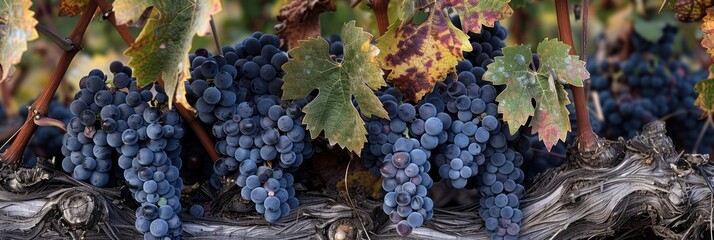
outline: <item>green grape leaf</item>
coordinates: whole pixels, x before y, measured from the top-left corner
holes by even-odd
[[[342,33],[342,38],[344,46],[344,56],[341,64],[331,59],[329,52],[329,44],[322,38],[300,41],[298,47],[290,50],[289,54],[292,58],[282,67],[285,72],[283,90],[283,99],[293,99],[302,98],[308,95],[315,89],[319,89],[319,94],[303,110],[305,114],[303,121],[313,137],[317,137],[323,130],[331,144],[338,144],[358,154],[366,141],[367,132],[360,114],[369,117],[374,115],[384,118],[388,118],[387,113],[373,91],[387,85],[383,78],[383,73],[376,59],[378,49],[370,44],[372,35],[355,26],[355,21],[350,21],[343,26]],[[352,102],[353,96],[360,108],[359,113]]]
[[[132,58],[127,64],[134,69],[133,75],[141,86],[160,80],[164,81],[164,87],[171,104],[178,85],[190,76],[189,69],[190,64],[187,57],[194,35],[204,35],[210,31],[209,21],[211,15],[221,11],[220,0],[188,0],[180,1],[158,0],[116,0],[113,5],[118,24],[122,24],[140,19],[146,8],[153,7],[153,12],[135,42],[124,54]]]
[[[433,90],[434,85],[445,78],[447,74],[453,71],[458,61],[463,60],[463,52],[471,51],[472,47],[466,34],[454,26],[444,12],[439,10],[431,10],[425,22],[417,24],[410,19],[402,20],[397,20],[390,25],[388,31],[377,40],[377,45],[380,50],[379,59],[383,63],[382,67],[387,70],[392,70],[387,79],[408,99],[418,101],[427,93]]]
[[[585,67],[585,63],[569,53],[570,47],[555,39],[551,40],[547,39],[539,44],[537,51],[540,61],[540,68],[537,72],[531,68],[532,56],[531,48],[524,45],[503,48],[504,56],[496,57],[495,62],[490,65],[483,78],[497,85],[507,85],[506,89],[495,99],[499,104],[499,112],[503,114],[503,120],[508,123],[511,133],[515,132],[519,127],[525,125],[529,116],[533,116],[530,126],[533,134],[537,133],[549,151],[559,140],[565,140],[567,133],[571,129],[567,107],[570,102],[562,83],[578,86],[582,86],[583,80],[590,77]],[[535,107],[531,104],[531,99],[535,99],[536,103]]]
[[[22,56],[23,52],[27,50],[27,42],[38,38],[38,34],[34,27],[38,23],[34,17],[34,12],[30,10],[32,3],[30,0],[5,0],[0,3],[0,82],[4,81],[13,70],[13,65],[19,63]]]
[[[464,32],[468,32],[481,33],[482,24],[489,27],[493,27],[496,21],[505,19],[509,17],[513,14],[513,10],[509,5],[510,0],[443,0],[444,6],[447,7],[453,7],[459,14]]]
[[[650,21],[637,17],[634,20],[634,30],[641,36],[646,40],[652,42],[657,42],[663,35],[663,29],[667,23],[660,21]]]
[[[58,15],[61,16],[74,16],[80,14],[86,5],[89,0],[61,0],[60,3],[59,11]]]
[[[694,91],[698,93],[698,96],[694,103],[701,109],[705,112],[710,113],[714,112],[714,79],[708,79],[697,82],[694,87]]]

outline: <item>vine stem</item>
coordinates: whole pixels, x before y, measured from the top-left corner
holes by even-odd
[[[72,60],[81,48],[83,36],[88,26],[91,21],[98,6],[94,1],[89,1],[85,7],[77,24],[67,38],[71,43],[73,47],[70,51],[64,51],[61,56],[57,65],[54,69],[49,81],[40,94],[35,102],[31,105],[27,120],[23,125],[16,139],[6,152],[2,154],[1,160],[14,165],[21,159],[22,154],[30,139],[37,127],[32,118],[39,116],[45,115],[50,103],[66,72]]]
[[[223,56],[224,54],[222,48],[222,44],[221,46],[219,34],[215,23],[213,15],[211,15],[210,18],[210,26],[212,34],[217,51],[218,55]]]
[[[593,150],[597,147],[597,137],[593,131],[591,126],[587,108],[587,103],[584,90],[582,87],[571,86],[571,90],[573,94],[574,103],[576,112],[576,122],[578,130],[576,143],[579,151],[582,152],[589,152]],[[576,55],[576,52],[573,40],[570,22],[568,4],[568,0],[555,0],[556,13],[560,39],[566,44],[570,46],[570,55]]]
[[[180,104],[173,104],[179,114],[183,117],[185,121],[194,132],[204,148],[213,162],[217,161],[220,157],[216,151],[214,142],[203,127],[199,121],[197,121],[192,111]],[[130,33],[127,25],[125,24],[118,25],[114,16],[111,3],[107,0],[94,0],[117,31],[122,37],[127,45],[130,46],[135,42],[135,38]],[[163,79],[159,79],[159,84],[164,85]]]
[[[388,8],[389,0],[371,0],[370,2],[370,6],[374,12],[379,30],[380,36],[385,34],[388,29],[389,24],[388,13]]]

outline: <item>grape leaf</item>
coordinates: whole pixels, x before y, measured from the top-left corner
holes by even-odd
[[[320,21],[319,16],[322,12],[329,11],[335,11],[336,6],[333,0],[305,0],[303,1],[291,1],[281,7],[277,18],[280,23],[275,25],[276,35],[281,38],[283,46],[287,46],[287,49],[291,49],[297,46],[299,40],[303,40],[312,37],[320,37]]]
[[[453,7],[459,14],[464,32],[468,32],[481,33],[482,24],[489,27],[493,27],[496,21],[508,18],[513,14],[513,10],[509,5],[510,0],[443,0],[445,7]]]
[[[698,96],[694,103],[701,109],[706,112],[710,113],[714,112],[714,79],[708,79],[697,82],[694,87],[694,91],[698,93]]]
[[[634,30],[641,36],[646,40],[652,42],[657,42],[663,36],[664,32],[664,28],[667,24],[667,22],[660,19],[654,19],[646,20],[636,15],[632,18],[634,18]]]
[[[25,0],[5,0],[0,3],[0,82],[4,81],[13,69],[13,65],[19,63],[22,56],[23,52],[27,50],[27,42],[39,38],[34,26],[38,23],[34,17],[34,12],[29,9],[33,1]]]
[[[58,15],[61,16],[74,16],[80,14],[86,5],[89,0],[61,0],[60,3],[59,11]]]
[[[540,61],[540,68],[537,72],[531,69],[532,55],[530,47],[523,45],[508,47],[503,49],[504,56],[496,57],[495,62],[490,65],[483,78],[497,85],[507,85],[506,89],[498,95],[499,112],[503,113],[503,118],[509,125],[519,127],[509,127],[512,134],[520,127],[525,125],[529,116],[533,116],[530,126],[532,133],[537,133],[549,151],[560,140],[565,140],[567,133],[571,129],[567,107],[570,102],[561,82],[576,86],[582,86],[582,81],[590,77],[585,67],[585,63],[575,56],[569,55],[569,46],[555,39],[549,40],[547,39],[539,44],[537,51]],[[536,100],[535,109],[531,103],[531,98]]]
[[[391,70],[388,79],[406,98],[416,101],[420,100],[424,95],[432,90],[436,82],[444,79],[449,72],[453,71],[459,60],[463,60],[463,51],[471,51],[472,47],[466,34],[454,26],[442,10],[431,10],[425,22],[417,24],[409,19],[397,20],[390,25],[388,31],[377,40],[380,51],[379,58],[384,69]]]
[[[367,117],[374,115],[384,118],[388,118],[387,112],[372,91],[386,85],[383,79],[383,73],[376,59],[376,48],[370,44],[372,35],[355,26],[354,20],[343,25],[342,38],[344,46],[344,57],[341,63],[333,61],[329,54],[329,45],[324,39],[319,38],[301,41],[298,47],[290,50],[289,55],[293,57],[282,67],[285,72],[283,90],[283,99],[295,99],[305,97],[314,89],[319,89],[319,94],[303,110],[305,114],[303,121],[313,137],[317,137],[320,132],[324,131],[331,144],[337,144],[359,154],[361,149],[366,141],[366,131],[360,112]],[[361,109],[359,113],[351,101],[353,96]]]
[[[709,8],[711,9],[707,9],[707,15],[703,19],[701,26],[701,30],[703,33],[702,41],[701,43],[702,47],[706,48],[711,57],[714,58],[714,8]]]
[[[189,77],[189,68],[190,64],[187,57],[194,34],[204,35],[210,31],[209,22],[211,15],[221,11],[220,0],[190,0],[180,1],[158,0],[116,0],[113,5],[118,25],[140,19],[146,8],[153,7],[153,13],[134,43],[124,54],[132,58],[127,64],[134,69],[134,75],[142,86],[162,79],[171,104],[178,85]]]

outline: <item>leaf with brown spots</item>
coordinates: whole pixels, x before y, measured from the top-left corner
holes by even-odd
[[[333,0],[301,0],[299,1],[290,1],[285,5],[281,7],[278,17],[279,23],[275,26],[276,34],[282,41],[282,47],[287,46],[288,50],[298,46],[298,41],[320,36],[320,26],[319,15],[326,11],[335,11],[336,6]]]
[[[61,16],[74,16],[80,14],[86,5],[89,0],[61,0],[60,3],[59,11],[58,15]]]
[[[537,50],[540,60],[540,69],[536,71],[530,68],[533,56],[530,47],[523,45],[508,47],[503,49],[504,56],[496,57],[495,62],[490,65],[483,78],[497,85],[507,85],[506,89],[498,95],[496,100],[499,104],[499,112],[503,114],[503,120],[508,123],[511,133],[515,132],[521,126],[525,125],[529,116],[533,116],[530,127],[533,134],[538,133],[539,138],[544,141],[545,145],[548,150],[560,140],[565,140],[567,133],[571,128],[566,105],[570,103],[562,82],[575,86],[582,86],[582,81],[590,77],[585,67],[585,63],[576,56],[569,55],[569,46],[555,39],[551,40],[546,40],[540,43]],[[536,106],[532,106],[531,99],[536,99]]]
[[[282,99],[293,99],[302,98],[308,95],[315,89],[319,90],[318,96],[303,108],[305,114],[303,121],[313,137],[318,137],[322,131],[332,144],[338,144],[358,154],[367,140],[366,136],[367,132],[360,114],[369,117],[373,115],[388,119],[388,114],[373,91],[387,85],[383,78],[383,74],[376,59],[378,49],[370,44],[372,38],[370,34],[355,26],[355,21],[344,24],[342,31],[342,38],[344,46],[344,56],[342,62],[335,62],[329,55],[329,45],[323,38],[317,38],[304,41],[300,41],[299,47],[290,50],[289,54],[292,58],[282,67],[285,72]],[[353,104],[353,96],[360,108],[359,113]]]
[[[388,79],[406,98],[416,101],[420,100],[424,95],[432,90],[437,81],[443,80],[449,73],[453,71],[458,61],[463,60],[463,51],[471,51],[472,47],[467,35],[453,25],[443,11],[432,8],[426,20],[420,24],[414,23],[411,19],[397,20],[391,24],[386,33],[377,40],[380,51],[379,58],[384,69],[391,70]]]
[[[510,17],[513,13],[513,9],[510,8],[509,4],[510,0],[443,0],[444,7],[453,7],[459,14],[464,32],[468,32],[481,33],[482,24],[489,27],[493,27],[495,22]]]

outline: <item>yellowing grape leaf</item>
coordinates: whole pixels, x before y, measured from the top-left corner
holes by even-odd
[[[343,26],[342,33],[342,38],[344,46],[344,54],[343,61],[339,63],[332,60],[329,53],[329,45],[324,39],[320,38],[301,41],[298,47],[290,50],[289,54],[292,58],[282,67],[285,72],[283,90],[283,99],[295,99],[305,97],[314,89],[319,89],[319,94],[303,110],[305,114],[303,121],[313,137],[317,137],[320,132],[324,131],[331,144],[337,144],[359,154],[361,149],[366,141],[366,130],[360,112],[367,117],[374,115],[384,118],[388,118],[387,112],[372,91],[386,85],[383,79],[383,73],[376,59],[378,49],[370,44],[372,35],[355,26],[355,21],[350,21]],[[360,108],[359,113],[352,103],[353,96]]]
[[[153,7],[153,13],[134,43],[124,54],[132,58],[127,64],[134,69],[133,75],[141,86],[157,81],[160,77],[164,82],[164,87],[169,97],[169,102],[173,102],[173,98],[178,85],[189,77],[189,68],[190,64],[187,57],[194,34],[204,35],[210,31],[210,16],[221,10],[220,0],[184,0],[180,1],[160,0],[116,0],[113,5],[118,24],[123,24],[132,21],[138,21],[146,8]]]
[[[701,43],[702,47],[706,48],[711,57],[714,58],[714,8],[707,9],[707,15],[703,19],[701,26],[701,30],[703,33],[702,41]]]
[[[391,70],[388,79],[406,98],[416,101],[420,100],[425,94],[432,91],[436,82],[444,79],[449,72],[453,71],[459,60],[463,60],[463,51],[471,51],[472,47],[466,34],[454,26],[442,10],[436,10],[432,8],[426,21],[419,24],[414,23],[411,19],[397,20],[390,25],[388,31],[377,40],[380,51],[379,58],[384,69]]]
[[[698,96],[694,103],[701,109],[706,112],[710,113],[714,112],[714,79],[707,79],[698,82],[695,84],[694,89],[698,94]]]
[[[489,27],[493,27],[496,21],[505,19],[509,17],[513,14],[513,10],[509,5],[510,0],[443,0],[444,6],[447,7],[453,7],[459,14],[464,32],[468,32],[481,33],[482,24]]]
[[[523,45],[508,47],[503,49],[504,56],[496,57],[495,62],[490,65],[483,78],[497,85],[507,85],[506,89],[498,95],[496,100],[499,104],[499,112],[503,113],[503,118],[509,125],[512,134],[521,126],[525,125],[529,116],[533,116],[530,127],[533,134],[537,133],[549,151],[560,140],[565,140],[567,133],[571,128],[566,105],[570,103],[565,90],[561,82],[576,86],[582,86],[582,81],[590,77],[584,62],[579,60],[577,56],[569,55],[569,46],[555,39],[551,40],[547,39],[539,44],[537,51],[540,61],[540,67],[538,71],[531,69],[532,55],[530,47]],[[536,104],[535,108],[531,103],[531,99],[536,99]]]
[[[19,63],[22,56],[23,52],[27,50],[27,42],[39,38],[34,26],[38,23],[34,18],[34,12],[29,9],[32,4],[31,0],[3,0],[0,4],[0,82],[5,80],[12,70],[14,64]]]
[[[86,5],[89,0],[61,0],[60,3],[59,11],[58,15],[61,16],[74,16],[80,14]]]

